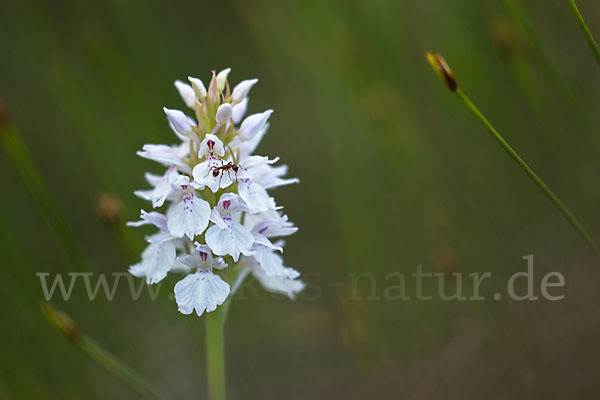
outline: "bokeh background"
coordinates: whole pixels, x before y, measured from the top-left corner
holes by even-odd
[[[43,295],[36,272],[122,272],[139,257],[143,236],[122,226],[147,205],[131,193],[145,186],[142,173],[161,169],[134,154],[145,143],[174,143],[161,107],[185,108],[171,82],[192,75],[209,81],[210,70],[231,67],[230,82],[256,77],[261,81],[251,92],[250,113],[275,108],[270,129],[258,153],[281,157],[302,184],[278,189],[275,195],[301,231],[289,239],[284,260],[301,271],[310,288],[295,302],[266,294],[253,282],[246,297],[233,302],[227,326],[228,391],[231,399],[381,398],[398,399],[547,399],[598,398],[600,357],[598,308],[599,262],[557,211],[432,72],[424,58],[425,49],[443,52],[462,87],[510,142],[575,213],[595,238],[600,238],[600,191],[596,182],[600,169],[600,71],[563,0],[376,0],[142,1],[0,0],[0,93],[5,114],[19,131],[2,134],[0,217],[0,316],[0,399],[124,399],[138,396],[90,360],[48,324],[39,310]],[[80,284],[68,303],[55,298],[52,304],[69,314],[86,334],[152,381],[166,399],[204,398],[204,320],[179,314],[170,294],[177,277],[164,281],[158,301],[132,301],[127,285],[119,285],[114,301],[89,300]],[[557,270],[565,276],[564,301],[387,301],[380,299],[391,272],[412,273],[419,264],[428,272],[493,272],[494,278],[482,288],[486,295],[503,290],[509,275],[525,269],[524,255],[535,255],[536,289],[544,273]],[[593,0],[579,0],[579,5],[595,37],[600,37],[600,4]],[[351,273],[372,272],[376,287],[365,278],[353,289]]]

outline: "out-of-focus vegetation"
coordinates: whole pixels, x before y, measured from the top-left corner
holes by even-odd
[[[231,82],[258,76],[260,82],[251,92],[250,113],[274,107],[271,127],[258,153],[281,157],[302,184],[279,189],[276,195],[300,230],[287,244],[285,261],[301,271],[310,287],[295,303],[264,294],[256,284],[232,305],[227,328],[228,393],[232,399],[366,398],[370,397],[423,399],[596,398],[600,390],[594,380],[599,366],[597,288],[600,283],[599,262],[549,202],[437,79],[425,62],[424,50],[442,51],[455,72],[458,83],[533,168],[566,203],[596,238],[600,238],[600,191],[596,183],[600,170],[600,71],[563,0],[358,1],[354,0],[156,1],[0,0],[0,95],[14,128],[2,130],[0,239],[1,283],[0,398],[36,399],[131,398],[136,395],[87,359],[45,321],[38,306],[43,297],[37,272],[124,272],[137,258],[144,239],[122,226],[147,205],[131,192],[145,186],[143,171],[160,169],[134,154],[143,144],[175,141],[160,107],[184,108],[171,82],[192,75],[208,81],[210,70],[232,66]],[[76,285],[71,301],[53,303],[70,314],[87,334],[149,379],[166,398],[196,398],[204,392],[203,320],[179,314],[170,295],[176,276],[163,282],[158,301],[132,301],[127,284],[120,285],[113,301],[89,301],[82,285]],[[412,273],[419,264],[428,272],[493,272],[486,294],[501,290],[510,274],[524,269],[526,254],[534,254],[536,277],[553,270],[565,274],[564,301],[385,301],[380,298],[391,272]],[[593,33],[600,38],[600,5],[592,0],[577,1]],[[375,296],[367,279],[360,280],[356,296],[349,273],[372,272],[377,279]]]

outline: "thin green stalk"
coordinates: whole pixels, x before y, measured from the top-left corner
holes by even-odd
[[[588,233],[570,211],[543,181],[505,140],[479,110],[461,90],[457,89],[455,92],[458,97],[484,126],[489,131],[493,137],[502,147],[519,165],[532,180],[544,193],[558,209],[578,233],[595,252],[600,256],[600,249]]]
[[[567,3],[579,27],[587,41],[595,57],[597,62],[600,67],[600,49],[594,39],[585,21],[574,0],[566,0]]]
[[[33,158],[22,136],[17,128],[9,119],[0,100],[0,143],[19,175],[38,211],[52,233],[51,237],[55,239],[57,244],[63,253],[71,270],[79,270],[85,263],[84,258],[72,233],[59,209],[58,205]]]
[[[572,104],[575,97],[559,72],[556,67],[551,56],[548,52],[543,42],[529,18],[526,11],[521,4],[519,0],[504,0],[505,7],[506,6],[513,21],[529,43],[537,58],[539,63],[547,77],[549,81],[555,85],[560,95],[566,100],[567,104]]]
[[[129,386],[143,397],[147,399],[160,399],[160,397],[144,379],[129,367],[97,344],[97,343],[87,336],[82,336],[76,344],[79,348],[99,365],[116,377]]]
[[[212,312],[206,314],[206,338],[207,370],[208,400],[225,400],[226,397],[225,384],[224,330],[226,318],[226,310],[223,304]]]
[[[51,324],[56,328],[79,349],[88,356],[100,366],[127,385],[146,399],[156,400],[161,398],[149,383],[136,372],[113,355],[103,348],[92,339],[80,331],[78,326],[70,317],[58,310],[48,303],[42,305],[42,312]]]
[[[584,108],[577,96],[574,93],[569,84],[560,71],[539,34],[537,32],[520,0],[503,0],[514,23],[520,30],[529,43],[548,82],[554,85],[558,94],[562,97],[563,101],[565,107],[573,117],[572,123],[578,125],[584,137],[582,138],[590,151],[593,152],[597,129],[590,121],[588,115],[584,112]]]
[[[454,74],[443,57],[439,54],[434,54],[430,52],[426,52],[426,58],[433,70],[450,90],[458,96],[458,97],[484,126],[501,146],[516,162],[553,203],[577,232],[596,253],[600,256],[600,249],[591,237],[565,205],[560,200],[505,140],[479,110],[462,91],[459,87]]]

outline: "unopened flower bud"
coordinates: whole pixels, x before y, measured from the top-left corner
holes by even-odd
[[[196,100],[196,95],[194,89],[190,85],[183,82],[177,79],[174,83],[175,86],[185,103],[189,108],[194,108]]]
[[[223,91],[225,87],[227,79],[228,76],[231,70],[230,68],[226,68],[218,73],[216,76],[217,89],[219,93]]]
[[[207,91],[202,81],[199,79],[191,77],[188,77],[188,78],[197,97],[202,100],[206,97],[207,93]]]
[[[248,102],[248,96],[241,101],[233,106],[232,109],[232,118],[234,123],[237,124],[242,121],[243,118],[247,110]]]
[[[274,110],[267,110],[267,111],[249,116],[242,122],[239,132],[240,137],[245,140],[250,140],[264,127],[273,111]]]
[[[228,103],[224,103],[217,109],[216,116],[216,122],[219,124],[223,124],[227,122],[232,116],[232,108],[230,104]]]
[[[193,131],[190,121],[186,115],[182,111],[178,110],[170,109],[163,107],[163,109],[166,115],[174,130],[179,134],[185,136],[189,134]]]
[[[248,93],[253,86],[258,82],[258,79],[250,79],[248,80],[242,80],[239,84],[235,86],[232,92],[232,99],[234,103],[239,103],[247,97]]]

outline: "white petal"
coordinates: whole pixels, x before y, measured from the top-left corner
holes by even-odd
[[[253,254],[252,247],[254,239],[251,233],[241,225],[230,218],[222,218],[226,226],[212,225],[207,231],[205,237],[207,245],[212,249],[215,254],[222,256],[227,255],[231,255],[236,263],[240,254],[249,255]]]
[[[138,190],[134,191],[134,195],[140,198],[148,201],[152,201],[153,200],[153,196],[154,190],[152,189],[150,190]]]
[[[189,190],[188,186],[190,185],[190,179],[188,176],[184,175],[175,175],[170,181],[170,183],[173,189],[179,192],[182,192],[186,190]]]
[[[246,118],[242,123],[239,132],[240,137],[244,140],[252,140],[264,127],[273,111],[274,110],[267,110],[266,112],[254,114]]]
[[[192,127],[188,118],[182,111],[173,109],[169,109],[163,106],[163,111],[164,111],[173,129],[178,136],[182,139],[189,135],[193,132]]]
[[[270,189],[281,186],[297,183],[299,183],[299,179],[295,178],[283,179],[282,178],[287,172],[287,165],[281,165],[276,167],[266,164],[264,164],[255,168],[251,172],[252,181],[261,185],[266,189]]]
[[[254,239],[255,243],[254,242],[255,249],[266,248],[267,248],[273,251],[274,250],[281,252],[283,252],[283,246],[279,243],[284,244],[283,241],[279,241],[275,244],[274,244],[265,236],[261,234],[253,232]]]
[[[163,177],[163,175],[159,175],[150,173],[151,172],[146,172],[144,175],[145,178],[148,183],[153,186],[157,186],[159,184]]]
[[[207,245],[199,243],[200,242],[194,242],[195,247],[194,251],[198,253],[202,253],[205,254],[205,257],[208,262],[212,262],[212,253],[210,249]]]
[[[222,92],[225,87],[225,84],[227,80],[227,78],[231,70],[231,68],[227,68],[217,73],[216,78],[217,88],[218,92]]]
[[[187,173],[191,173],[191,168],[187,165],[177,153],[177,149],[166,145],[158,145],[148,144],[143,146],[143,150],[136,153],[141,157],[155,161],[167,166],[177,166],[181,170]]]
[[[235,173],[231,171],[225,171],[215,169],[223,165],[221,160],[214,158],[208,158],[208,159],[195,166],[192,173],[194,178],[194,181],[202,185],[208,186],[214,194],[220,188],[225,188],[232,184],[235,178]],[[217,171],[217,176],[213,175],[215,171]]]
[[[209,203],[195,195],[193,191],[184,191],[181,201],[172,204],[167,213],[167,223],[169,231],[174,237],[182,237],[185,235],[192,241],[194,236],[202,233],[208,225],[211,210]]]
[[[185,137],[179,145],[172,146],[176,155],[182,159],[187,158],[189,158],[190,152],[190,139],[189,137]],[[192,138],[196,137],[192,134]],[[196,141],[198,140],[194,139],[192,140]]]
[[[250,89],[258,82],[258,79],[250,79],[248,80],[244,80],[239,83],[234,88],[232,92],[232,97],[233,101],[237,103],[240,102],[246,98]]]
[[[165,277],[175,261],[176,255],[176,251],[174,243],[170,241],[159,243],[152,243],[146,248],[142,254],[142,260],[140,263],[133,265],[129,268],[129,272],[136,277],[146,277],[147,284],[154,284],[159,282]]]
[[[170,272],[188,274],[192,272],[191,268],[185,264],[180,262],[181,261],[176,260],[173,264],[171,268]]]
[[[152,203],[154,208],[160,207],[164,204],[165,200],[171,197],[174,193],[173,186],[174,184],[183,178],[183,177],[179,175],[174,167],[170,167],[165,173],[160,183],[155,187],[153,195]]]
[[[257,223],[251,230],[256,233],[261,234],[267,237],[271,237],[288,236],[296,232],[297,232],[298,228],[294,226],[292,222],[289,222],[287,216],[282,216],[277,218],[271,219],[266,219]]]
[[[240,156],[240,160],[244,160],[248,158],[255,150],[257,148],[269,127],[269,123],[265,123],[263,127],[254,136],[251,140],[247,140],[243,139],[238,136],[234,137],[230,143],[230,147],[238,149]]]
[[[221,270],[227,267],[228,266],[225,262],[225,260],[221,257],[220,257],[213,259],[213,261],[212,268]]]
[[[201,316],[205,311],[210,312],[214,311],[219,305],[223,304],[230,292],[230,287],[220,276],[216,275],[209,271],[199,271],[187,276],[176,284],[174,289],[176,301],[180,312],[187,315],[192,313],[195,309],[197,315]]]
[[[198,155],[200,157],[218,156],[222,157],[225,153],[223,142],[215,135],[210,133],[206,135],[201,143]]]
[[[180,80],[175,80],[174,84],[185,104],[190,108],[194,108],[196,100],[196,95],[194,89],[190,85],[185,83]]]
[[[280,158],[269,159],[268,157],[258,156],[248,156],[239,164],[240,170],[238,174],[239,177],[245,179],[250,179],[252,183],[257,184],[265,189],[268,189],[280,186],[299,182],[298,178],[286,179],[280,178],[287,173],[287,166],[284,165],[276,167],[272,167],[271,165],[277,162]]]
[[[229,215],[232,213],[242,212],[245,211],[249,211],[245,203],[241,200],[239,196],[234,193],[223,193],[220,198],[216,208],[222,215]]]
[[[267,276],[280,276],[290,278],[289,274],[294,270],[283,265],[283,260],[281,256],[271,249],[260,245],[256,245],[255,248],[255,252],[254,257],[260,267]]]
[[[220,105],[216,113],[216,121],[218,124],[222,124],[228,122],[232,115],[232,109],[231,104],[227,103],[223,103],[225,104]]]
[[[202,81],[199,79],[191,77],[188,77],[188,78],[197,97],[202,100],[206,97],[207,93],[206,89]]]
[[[228,229],[228,225],[223,218],[217,209],[218,208],[216,208],[211,211],[210,220],[222,229]]]
[[[212,268],[223,269],[227,267],[227,265],[221,257],[214,259],[213,258],[211,249],[206,245],[195,242],[195,248],[192,253],[178,258],[177,260],[191,269],[196,268],[203,270],[207,270]]]
[[[180,241],[182,240],[173,236],[167,231],[161,231],[151,235],[145,237],[145,238],[148,243],[160,243],[168,241]]]
[[[254,233],[259,230],[254,228],[262,221],[272,219],[276,219],[280,217],[280,214],[274,210],[270,210],[261,213],[251,214],[247,214],[244,219],[244,225]]]
[[[288,276],[294,276],[294,278],[288,278],[280,276],[267,276],[261,268],[253,268],[252,272],[255,277],[262,285],[265,289],[269,291],[286,295],[293,300],[296,295],[304,289],[305,285],[300,279],[296,279],[299,275],[296,271],[291,268],[288,268],[289,271]]]
[[[246,97],[241,101],[233,106],[232,109],[232,118],[234,123],[237,124],[242,120],[247,110],[248,102],[248,98]]]
[[[274,159],[270,159],[266,156],[261,156],[253,155],[255,156],[250,156],[245,159],[242,164],[245,170],[251,170],[260,167],[264,166],[266,164],[273,164],[279,161],[279,157],[275,157]]]
[[[154,187],[154,189],[145,191],[135,191],[134,194],[139,197],[152,202],[153,208],[161,207],[164,203],[165,200],[171,197],[174,191],[173,190],[172,184],[179,179],[179,175],[175,166],[172,166],[167,170],[163,176],[157,176],[150,174],[146,174],[147,179]]]
[[[166,217],[162,213],[156,212],[146,212],[145,210],[141,210],[141,221],[131,222],[127,222],[127,226],[135,227],[139,227],[139,226],[151,224],[162,230],[167,230],[167,222]]]
[[[238,179],[238,192],[240,197],[247,205],[251,212],[262,212],[271,209],[275,209],[275,204],[273,200],[262,186],[259,185],[246,178],[246,179]]]

